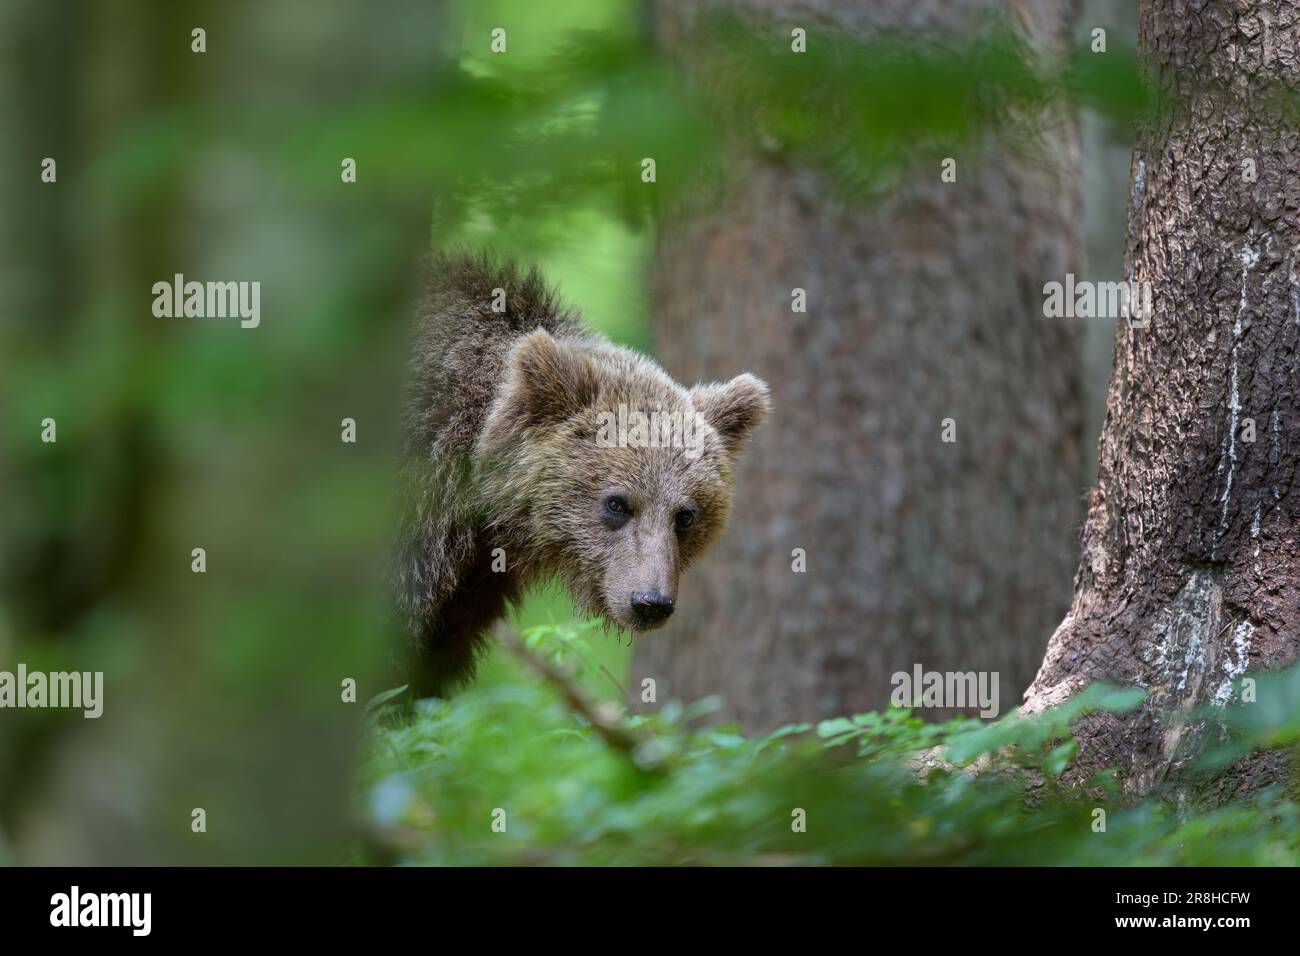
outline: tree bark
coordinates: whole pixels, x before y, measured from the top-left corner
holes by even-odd
[[[1196,705],[1228,703],[1242,672],[1291,663],[1300,645],[1300,571],[1296,537],[1300,420],[1296,383],[1300,367],[1300,182],[1296,175],[1300,133],[1276,108],[1278,84],[1295,84],[1300,66],[1300,3],[1286,0],[1252,3],[1144,0],[1139,10],[1139,43],[1156,86],[1171,103],[1140,130],[1134,153],[1125,263],[1129,277],[1153,283],[1154,313],[1147,328],[1119,323],[1106,424],[1100,442],[1098,483],[1086,521],[1072,607],[1053,636],[1041,668],[1024,699],[1031,710],[1061,701],[1089,682],[1104,680],[1146,687],[1149,700],[1136,715],[1093,717],[1076,729],[1081,748],[1074,774],[1079,780],[1103,767],[1117,767],[1129,791],[1137,793],[1182,774],[1207,726],[1187,713]],[[1253,790],[1279,774],[1281,757],[1262,753],[1214,783],[1219,796]]]
[[[921,143],[883,202],[847,206],[818,170],[750,153],[750,173],[713,209],[664,229],[654,275],[653,329],[657,354],[680,381],[707,380],[747,368],[770,382],[775,409],[739,468],[732,526],[714,552],[686,576],[673,625],[637,643],[632,684],[654,677],[659,700],[721,695],[726,715],[753,729],[885,706],[893,673],[913,669],[999,672],[1005,698],[1032,675],[1048,632],[1066,606],[1073,539],[1081,511],[1079,326],[1042,317],[1042,283],[1077,270],[1077,141],[1073,122],[1062,114],[1033,156],[992,142],[958,154],[958,182],[940,182],[941,153]],[[733,4],[755,15],[777,14],[785,32],[802,25],[814,44],[830,30],[849,30],[866,40],[894,27],[911,36],[953,36],[1005,3],[928,1],[868,4],[826,2]],[[1034,49],[1050,53],[1068,38],[1068,1],[1011,4]],[[670,46],[689,33],[689,4],[666,3],[657,22]],[[791,312],[794,288],[807,291],[807,314]],[[795,548],[806,552],[806,573],[792,571]],[[942,441],[944,419],[954,419],[956,443]]]

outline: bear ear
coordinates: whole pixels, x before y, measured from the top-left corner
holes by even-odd
[[[481,440],[485,447],[521,428],[562,422],[594,401],[598,392],[597,370],[582,349],[555,339],[544,328],[538,328],[522,338],[514,345],[507,359],[504,380],[491,407]]]
[[[771,408],[768,387],[765,382],[745,372],[722,384],[699,385],[692,390],[691,395],[695,408],[718,433],[729,453],[734,453],[752,430],[765,419]]]

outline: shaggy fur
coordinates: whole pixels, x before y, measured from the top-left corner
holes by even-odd
[[[550,577],[564,581],[579,607],[618,628],[640,630],[662,623],[639,621],[634,595],[651,592],[673,602],[680,572],[719,534],[728,519],[733,487],[733,464],[743,440],[768,412],[767,386],[751,374],[689,390],[677,384],[653,361],[626,348],[617,347],[582,326],[577,315],[561,306],[536,270],[525,273],[482,257],[451,255],[436,259],[419,321],[406,420],[406,507],[396,575],[400,610],[421,662],[414,683],[420,693],[440,693],[470,678],[485,634],[531,584]],[[620,404],[633,411],[690,414],[701,424],[697,455],[682,447],[603,447],[597,443],[601,411],[617,412]],[[613,518],[608,511],[611,495],[628,503],[629,518]],[[505,289],[505,312],[492,312],[494,289]]]

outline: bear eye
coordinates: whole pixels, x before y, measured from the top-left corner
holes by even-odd
[[[692,526],[696,518],[696,511],[685,509],[676,513],[675,520],[676,529],[680,532],[684,532]]]
[[[623,523],[631,514],[631,508],[625,499],[617,495],[611,495],[605,501],[605,509],[608,517],[613,521],[619,524]]]

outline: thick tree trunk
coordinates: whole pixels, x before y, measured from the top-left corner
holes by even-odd
[[[654,274],[656,349],[670,373],[687,382],[748,368],[771,383],[775,411],[740,467],[731,528],[716,550],[684,579],[679,612],[666,632],[638,641],[632,683],[655,677],[660,700],[721,695],[726,713],[751,729],[880,707],[890,700],[892,673],[914,669],[999,671],[1004,705],[1038,665],[1045,637],[1066,606],[1074,537],[1081,514],[1079,326],[1043,319],[1041,285],[1077,269],[1077,143],[1072,122],[1061,118],[1031,157],[991,144],[958,155],[958,183],[940,182],[941,152],[919,148],[880,204],[846,207],[818,171],[755,157],[746,181],[703,217],[666,228]],[[837,28],[868,38],[895,27],[914,37],[961,31],[1001,3],[928,1],[866,5],[844,2],[739,4],[808,30],[810,44]],[[1067,38],[1069,3],[1045,0],[1013,5],[1037,49],[1049,51]],[[675,46],[686,5],[665,4],[666,39]],[[794,288],[807,291],[807,314],[791,312]],[[943,420],[954,419],[956,443],[942,441]],[[795,548],[806,552],[806,573],[792,571]]]
[[[1118,329],[1107,419],[1100,443],[1099,479],[1086,522],[1073,606],[1052,638],[1039,674],[1025,695],[1028,709],[1061,701],[1087,683],[1102,679],[1147,687],[1149,703],[1135,716],[1094,718],[1078,728],[1080,778],[1101,767],[1117,767],[1131,791],[1143,791],[1176,773],[1196,751],[1198,724],[1185,718],[1194,704],[1229,702],[1242,672],[1290,663],[1300,647],[1300,571],[1295,524],[1300,498],[1300,402],[1295,388],[1300,367],[1300,186],[1297,173],[1300,133],[1268,104],[1279,83],[1296,84],[1300,67],[1300,3],[1290,0],[1247,3],[1143,0],[1138,37],[1159,88],[1176,102],[1140,132],[1133,158],[1126,269],[1133,279],[1153,283],[1154,315],[1145,329],[1123,321]],[[1262,755],[1219,782],[1220,794],[1249,790],[1274,777],[1279,758]]]

